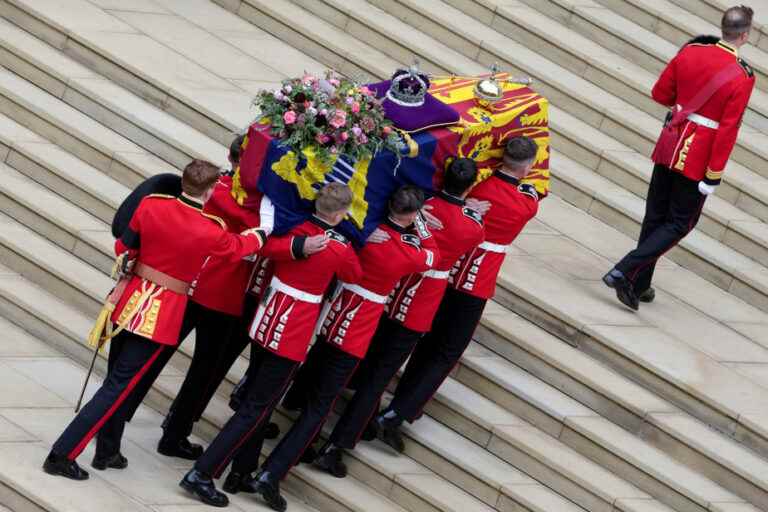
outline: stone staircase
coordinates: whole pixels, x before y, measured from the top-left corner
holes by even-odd
[[[46,477],[38,467],[48,448],[68,419],[91,352],[82,341],[109,285],[112,241],[108,226],[117,204],[143,177],[180,168],[193,156],[223,163],[228,142],[256,115],[248,107],[255,92],[286,77],[332,67],[348,75],[383,78],[416,55],[430,72],[481,73],[495,60],[509,70],[535,76],[535,88],[551,99],[553,194],[514,245],[500,277],[496,301],[490,302],[473,343],[420,421],[406,428],[406,455],[397,457],[379,443],[363,443],[349,458],[351,476],[340,481],[301,464],[286,481],[291,511],[500,511],[744,512],[768,509],[768,234],[767,101],[763,89],[756,90],[725,182],[707,204],[700,228],[658,266],[657,302],[635,314],[620,308],[598,279],[633,243],[642,215],[651,148],[662,112],[646,95],[657,71],[691,33],[712,32],[721,0],[536,0],[479,2],[472,0],[0,0],[0,331],[5,339],[0,345],[0,503],[14,510],[204,510],[175,486],[186,466],[154,453],[163,415],[182,381],[195,342],[189,339],[157,382],[127,433],[127,471],[99,473],[82,486]],[[205,443],[229,417],[226,397],[248,362],[239,360],[195,431]],[[755,30],[754,45],[742,52],[762,77],[768,69],[768,40]],[[235,509],[264,509],[257,501],[237,495]],[[291,418],[279,410],[276,420],[286,428]],[[103,376],[106,361],[99,359],[96,372]]]

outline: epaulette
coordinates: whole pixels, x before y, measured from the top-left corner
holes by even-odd
[[[227,225],[225,221],[221,217],[203,212],[200,213],[205,217],[210,219],[216,222],[225,230],[227,229]]]
[[[145,197],[153,198],[168,199],[177,199],[177,196],[172,195],[168,194],[154,193],[153,194],[149,194]]]
[[[746,73],[747,77],[752,78],[754,75],[754,71],[751,67],[745,60],[741,58],[737,58],[737,61]]]
[[[462,210],[463,214],[471,219],[475,221],[479,224],[482,225],[483,222],[480,213],[473,209],[468,207],[463,207]]]
[[[348,243],[348,239],[343,235],[339,233],[334,230],[327,230],[326,233],[329,239],[346,245]]]
[[[720,37],[712,35],[698,35],[686,42],[683,47],[690,45],[712,45],[716,44],[720,41]]]
[[[422,248],[419,236],[412,234],[405,234],[401,234],[401,240],[405,243],[412,245],[418,249]]]

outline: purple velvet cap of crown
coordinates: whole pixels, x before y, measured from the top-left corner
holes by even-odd
[[[431,127],[448,125],[457,123],[460,118],[459,113],[449,106],[441,102],[428,93],[425,94],[423,104],[419,106],[404,106],[389,99],[386,93],[390,89],[392,80],[381,81],[366,85],[374,93],[377,98],[384,98],[382,103],[387,118],[391,120],[396,127],[407,132],[415,132]]]

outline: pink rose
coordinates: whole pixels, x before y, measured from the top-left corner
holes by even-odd
[[[357,102],[353,102],[351,105],[351,109],[353,113],[358,113],[360,110],[360,104]]]
[[[351,129],[356,138],[361,136],[362,132],[361,128],[356,125]]]
[[[330,125],[335,128],[340,128],[346,124],[346,113],[342,110],[336,110],[333,115],[333,116],[329,122]]]
[[[303,106],[306,108],[304,109],[308,109],[314,104],[310,101],[305,101],[303,104]]]
[[[337,87],[340,85],[340,81],[339,80],[335,78],[332,78],[328,80],[329,83],[335,87]]]
[[[392,131],[392,130],[391,126],[387,125],[382,128],[382,133],[385,135],[389,135]]]
[[[286,125],[288,125],[292,124],[296,122],[297,117],[295,112],[290,110],[286,112],[285,112],[283,116],[283,119]]]
[[[340,137],[341,140],[343,141],[347,141],[349,137],[349,135],[347,131],[343,131],[345,132],[341,132]]]
[[[318,133],[315,137],[315,139],[318,143],[323,144],[327,143],[330,139],[330,137],[322,133]]]
[[[374,93],[366,86],[362,86],[361,88],[360,86],[360,91],[363,95],[368,96],[370,96]]]
[[[317,79],[314,75],[305,74],[302,78],[302,82],[307,85],[314,83]]]

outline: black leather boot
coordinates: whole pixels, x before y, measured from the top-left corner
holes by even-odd
[[[262,471],[257,476],[255,480],[256,487],[256,491],[270,508],[278,512],[284,512],[287,507],[287,502],[284,497],[280,494],[279,484],[279,480],[273,476],[269,471]]]
[[[190,443],[188,439],[184,438],[180,439],[175,439],[163,436],[158,443],[157,452],[167,456],[176,457],[188,460],[197,460],[202,454],[204,450],[201,445]]]
[[[645,303],[650,303],[654,301],[655,297],[655,290],[652,286],[643,291],[643,292],[638,294],[638,301]]]
[[[107,468],[118,469],[125,469],[128,465],[128,460],[120,453],[109,456],[102,456],[96,455],[91,464],[92,467],[98,470],[106,470]]]
[[[230,494],[236,494],[239,492],[243,492],[252,494],[257,492],[254,478],[249,474],[230,471],[223,486],[223,490]]]
[[[217,507],[226,507],[229,503],[227,496],[217,490],[211,477],[197,470],[191,469],[184,477],[179,484],[182,488],[198,497],[203,503]]]
[[[638,298],[634,291],[632,284],[622,272],[614,268],[603,277],[603,282],[609,287],[615,289],[618,300],[626,306],[636,311],[639,309],[639,303]]]
[[[87,480],[89,476],[88,472],[84,470],[73,460],[69,460],[67,457],[50,452],[43,464],[43,470],[48,474],[60,476],[74,480]]]
[[[343,456],[344,450],[329,443],[328,442],[321,450],[318,456],[314,461],[314,465],[319,468],[338,478],[344,478],[347,474],[347,468],[343,461]]]
[[[386,418],[383,414],[376,417],[377,433],[377,437],[383,442],[391,447],[399,453],[403,453],[405,449],[405,445],[400,431],[400,427],[402,420],[396,417],[394,418]]]

